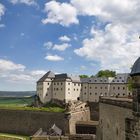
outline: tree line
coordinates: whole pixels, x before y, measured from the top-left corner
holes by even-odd
[[[95,77],[115,77],[116,75],[116,71],[106,70],[100,70],[97,74],[89,76],[90,75],[80,75],[79,74],[80,78],[84,78]]]

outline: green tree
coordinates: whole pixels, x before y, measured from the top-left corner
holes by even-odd
[[[101,70],[95,75],[98,77],[115,77],[116,76],[116,72],[115,71],[105,70]]]
[[[88,78],[90,76],[86,75],[79,75],[81,79],[82,78]]]
[[[129,78],[128,81],[128,85],[127,83],[128,89],[128,90],[132,92],[133,88],[133,85],[132,78]]]

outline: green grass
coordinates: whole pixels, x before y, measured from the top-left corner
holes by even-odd
[[[2,140],[6,138],[9,140],[10,137],[12,140],[30,140],[30,137],[28,136],[24,136],[12,134],[2,133],[0,133],[0,140]]]
[[[25,97],[21,98],[9,97],[0,97],[0,107],[3,106],[9,107],[13,106],[17,106],[21,107],[24,106],[31,105],[34,100],[34,97]]]
[[[35,107],[26,107],[30,105],[31,105],[34,100],[34,98],[32,97],[16,98],[8,97],[0,97],[0,109],[4,109],[17,110],[24,110],[37,111],[41,111],[56,112],[63,112],[65,111],[64,108],[62,108],[54,104],[48,104],[44,107],[39,108]]]

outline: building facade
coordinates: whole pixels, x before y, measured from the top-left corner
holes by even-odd
[[[107,78],[105,77],[82,78],[81,78],[78,76],[74,76],[66,74],[56,74],[56,76],[53,72],[49,71],[37,82],[37,94],[39,97],[42,103],[46,103],[54,99],[62,101],[67,102],[71,100],[77,100],[93,102],[98,102],[100,96],[111,96],[126,97],[131,96],[131,93],[128,88],[128,84],[129,74],[118,74],[114,77]]]

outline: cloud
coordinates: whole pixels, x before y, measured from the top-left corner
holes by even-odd
[[[107,0],[105,1],[101,0],[95,1],[97,0],[71,0],[71,4],[77,9],[77,13],[78,15],[89,16],[96,16],[104,21],[114,21],[126,23],[130,22],[130,24],[138,21],[139,20],[140,22],[140,17],[139,13],[140,7],[140,1],[138,0],[122,0],[124,1],[118,0],[111,0],[113,1]]]
[[[138,38],[139,34],[135,31],[125,24],[118,24],[112,23],[106,25],[104,30],[100,29],[96,29],[92,28],[90,32],[94,35],[93,36],[92,38],[85,38],[83,41],[83,47],[74,50],[74,52],[78,55],[82,57],[84,57],[88,60],[93,60],[97,62],[97,60],[100,64],[101,69],[110,69],[115,70],[118,72],[126,72],[130,71],[130,68],[134,62],[137,57],[139,57],[140,51],[139,43],[140,43],[139,39]]]
[[[10,0],[11,3],[16,4],[20,3],[28,5],[28,6],[33,5],[37,5],[36,0]]]
[[[47,72],[43,70],[33,70],[35,71],[31,71],[31,75],[34,76],[41,76],[45,74]]]
[[[67,36],[65,35],[60,37],[59,36],[59,40],[64,42],[68,42],[72,40]]]
[[[64,43],[59,45],[55,44],[53,47],[53,50],[64,51],[71,46],[71,45],[67,43]]]
[[[20,71],[24,71],[26,67],[25,66],[21,64],[17,64],[9,60],[1,59],[0,60],[0,71],[14,71],[15,70]]]
[[[48,55],[44,58],[50,61],[61,61],[65,59],[57,55]]]
[[[3,16],[5,12],[5,9],[4,4],[3,6],[0,2],[0,20],[2,15]]]
[[[51,1],[45,4],[45,8],[44,10],[47,14],[47,18],[43,19],[42,22],[44,24],[52,23],[53,24],[58,23],[62,25],[63,26],[67,26],[67,27],[71,25],[72,24],[78,24],[79,22],[77,18],[77,12],[76,10],[71,4],[67,3],[62,3],[54,1]]]
[[[2,28],[6,27],[5,24],[0,24],[0,28]]]
[[[80,67],[80,70],[87,70],[87,67],[83,65]]]
[[[50,49],[53,47],[53,43],[51,42],[45,42],[43,45],[45,48]]]

